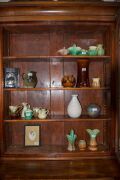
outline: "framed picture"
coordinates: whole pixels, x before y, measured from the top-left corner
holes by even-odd
[[[39,146],[40,144],[40,125],[25,125],[25,146]]]
[[[6,88],[18,88],[19,86],[19,76],[20,72],[19,68],[5,68],[4,71],[5,80],[3,81],[5,81],[4,84]]]

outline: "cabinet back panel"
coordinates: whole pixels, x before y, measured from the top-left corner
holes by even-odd
[[[49,39],[49,33],[47,32],[41,32],[38,34],[31,34],[33,33],[27,34],[28,33],[23,34],[19,33],[13,34],[10,35],[10,55],[17,56],[26,55],[30,54],[28,55],[48,55],[49,53],[49,48],[50,44]]]
[[[11,92],[11,97],[12,95],[11,101],[11,105],[18,105],[22,103],[22,102],[26,102],[32,106],[30,107],[41,107],[50,109],[50,92],[48,91],[38,91],[22,92],[16,91],[18,92]]]
[[[54,90],[56,91],[52,90],[51,93],[51,115],[64,115],[64,91],[60,90],[58,91]]]
[[[42,145],[64,145],[64,123],[62,122],[46,122],[48,123],[43,123],[41,127],[41,139]]]

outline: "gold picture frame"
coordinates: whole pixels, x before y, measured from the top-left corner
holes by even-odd
[[[40,144],[40,126],[38,125],[25,125],[25,144],[24,142],[25,146],[39,146]]]

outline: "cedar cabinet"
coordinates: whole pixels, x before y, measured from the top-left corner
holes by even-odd
[[[110,158],[116,156],[119,158],[120,154],[120,92],[119,84],[120,80],[120,67],[119,24],[120,2],[86,1],[60,1],[12,1],[4,3],[0,3],[0,106],[0,153],[2,159],[42,159],[55,160],[64,159],[99,158]],[[9,106],[20,106],[24,102],[30,104],[31,108],[36,107],[40,107],[50,110],[46,119],[33,118],[29,120],[22,118],[20,114],[16,117],[11,116]],[[89,85],[85,86],[80,86],[76,84],[74,87],[63,87],[61,81],[63,76],[74,75],[76,82],[81,75],[77,67],[79,63],[87,60],[89,63],[88,75]],[[82,54],[73,55],[69,52],[67,55],[61,54],[57,51],[63,48],[69,48],[75,44],[83,49],[89,50],[89,46],[95,46],[102,43],[105,53],[101,55],[96,55]],[[74,118],[68,116],[67,108],[73,94],[77,94],[82,108],[82,113],[80,117]],[[14,87],[5,85],[6,79],[6,68],[19,68],[18,75],[13,73],[16,78],[18,77],[17,86]],[[35,71],[37,76],[37,83],[36,87],[24,87],[22,75],[30,71]],[[97,150],[91,151],[89,148],[90,136],[85,129],[99,129],[100,131],[97,137]],[[77,137],[75,143],[75,151],[68,151],[68,143],[66,135],[73,129]],[[94,118],[88,115],[87,107],[93,103],[99,105],[101,110],[99,116]],[[30,140],[28,131],[26,127],[32,128],[39,127],[35,132],[38,137],[38,141]],[[80,139],[84,139],[87,143],[87,148],[81,152],[78,145]],[[92,79],[96,77],[100,79],[100,87],[96,87],[92,86]]]

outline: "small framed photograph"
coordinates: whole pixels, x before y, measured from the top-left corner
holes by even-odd
[[[24,129],[25,133],[25,146],[39,146],[40,144],[40,125],[25,125],[25,131]]]
[[[4,75],[5,77],[4,82],[5,80],[4,84],[5,88],[18,88],[19,86],[19,79],[20,69],[18,68],[5,68],[4,71]]]

